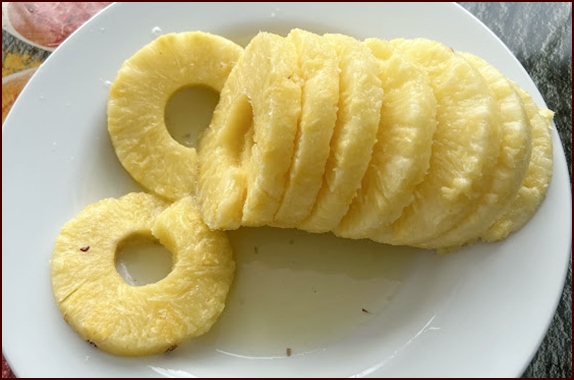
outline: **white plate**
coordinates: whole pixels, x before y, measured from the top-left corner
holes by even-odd
[[[555,170],[546,201],[526,227],[501,243],[477,245],[450,256],[438,257],[425,251],[336,239],[329,235],[310,235],[291,230],[247,229],[230,234],[238,257],[237,280],[224,315],[209,334],[167,355],[138,358],[122,358],[108,355],[86,344],[65,324],[51,295],[49,264],[53,243],[62,225],[89,203],[138,189],[118,163],[106,132],[106,103],[109,83],[124,60],[154,38],[159,27],[162,32],[204,30],[243,42],[260,30],[283,33],[293,27],[345,33],[361,38],[427,37],[482,56],[531,93],[538,104],[545,104],[529,76],[505,46],[484,26],[456,4],[410,4],[402,3],[354,4],[274,3],[260,4],[120,4],[111,6],[76,32],[46,61],[23,92],[6,121],[2,141],[2,349],[17,376],[23,376],[297,376],[519,376],[526,367],[549,326],[562,288],[571,247],[571,199],[566,165],[558,135],[553,131]],[[287,346],[293,351],[289,358],[285,354]]]

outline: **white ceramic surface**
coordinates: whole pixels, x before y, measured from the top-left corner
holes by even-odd
[[[460,7],[451,3],[378,3],[360,4],[276,3],[228,4],[122,3],[112,5],[73,34],[40,68],[17,101],[5,123],[2,138],[2,350],[17,376],[128,376],[132,377],[255,376],[520,376],[536,350],[554,313],[563,284],[571,247],[571,195],[566,165],[558,134],[553,131],[555,169],[545,202],[527,226],[499,244],[481,244],[441,258],[423,250],[390,247],[366,241],[339,240],[330,235],[312,235],[293,230],[245,229],[230,233],[238,263],[237,277],[225,313],[210,333],[166,355],[126,359],[105,354],[82,341],[64,322],[53,299],[50,286],[49,261],[53,244],[61,226],[91,202],[139,189],[117,161],[106,131],[106,102],[110,83],[123,61],[160,33],[194,30],[209,31],[243,43],[260,30],[284,33],[294,26],[318,32],[341,32],[361,38],[427,37],[483,57],[532,94],[539,106],[544,101],[522,66],[493,33]]]

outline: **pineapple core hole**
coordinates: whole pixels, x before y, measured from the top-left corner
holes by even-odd
[[[127,284],[134,286],[140,286],[155,283],[166,277],[172,271],[173,265],[172,254],[154,237],[150,235],[132,235],[123,240],[118,246],[116,253],[116,270]]]
[[[238,165],[242,162],[247,161],[250,157],[252,148],[254,144],[253,113],[252,106],[247,95],[241,95],[234,103],[231,107],[231,112],[229,112],[229,119],[227,127],[226,141],[223,141],[232,151]]]
[[[219,94],[214,90],[205,86],[188,86],[181,88],[174,93],[167,102],[164,114],[164,120],[168,131],[174,140],[187,147],[197,147],[198,138],[208,126],[211,120],[214,109],[219,100]]]

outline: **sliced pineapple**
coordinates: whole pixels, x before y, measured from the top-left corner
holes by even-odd
[[[325,42],[334,47],[339,57],[340,79],[340,90],[337,118],[331,142],[331,151],[327,161],[322,185],[310,215],[297,227],[312,232],[326,232],[334,229],[346,213],[361,184],[362,179],[369,164],[379,124],[383,93],[379,72],[378,62],[369,49],[359,41],[351,37],[337,34],[327,34],[323,36]]]
[[[118,199],[108,198],[86,207],[73,219],[64,225],[56,241],[51,262],[51,278],[54,297],[65,319],[80,336],[106,352],[124,356],[138,356],[166,352],[209,330],[223,309],[227,293],[233,278],[234,264],[229,243],[223,232],[213,232],[204,224],[190,197],[186,197],[170,206],[155,196],[143,193],[130,193]],[[157,238],[173,255],[173,271],[157,283],[137,287],[129,285],[120,277],[115,267],[115,259],[118,248],[127,237],[144,239]]]
[[[526,224],[534,214],[545,197],[547,189],[552,177],[553,165],[553,152],[552,137],[550,133],[554,113],[546,108],[539,109],[527,92],[513,83],[514,88],[522,100],[528,117],[532,126],[531,155],[521,187],[503,213],[482,235],[482,241],[494,241],[503,239]]]
[[[163,35],[138,51],[122,65],[111,87],[107,110],[108,114],[108,130],[116,153],[123,166],[134,179],[145,188],[169,200],[178,199],[185,195],[194,193],[197,179],[197,154],[195,148],[183,146],[173,139],[165,125],[164,113],[166,105],[173,94],[182,87],[200,85],[210,87],[219,93],[232,69],[244,49],[225,38],[201,32],[186,32]]]
[[[287,37],[296,47],[303,78],[302,97],[302,110],[298,126],[293,157],[290,170],[281,204],[274,218],[274,225],[284,227],[297,227],[310,213],[321,185],[327,159],[330,152],[330,142],[337,116],[337,108],[339,97],[339,72],[337,51],[329,44],[323,43],[322,37],[313,33],[294,28]]]
[[[380,123],[371,161],[363,179],[361,188],[346,214],[335,231],[336,235],[355,239],[368,237],[383,226],[391,225],[401,214],[403,209],[412,201],[415,186],[421,182],[428,168],[433,137],[436,127],[436,101],[426,73],[419,65],[414,63],[387,41],[371,38],[364,42],[378,60],[380,67],[379,74],[384,92]]]
[[[390,226],[386,226],[371,236],[373,240],[386,243],[402,245],[412,245],[438,236],[454,227],[466,214],[467,206],[481,197],[487,188],[488,182],[482,180],[483,175],[492,171],[496,164],[499,152],[500,138],[497,126],[499,119],[499,111],[492,92],[478,71],[463,58],[451,49],[435,41],[424,39],[409,40],[399,39],[390,42],[424,68],[428,74],[437,102],[437,123],[428,172],[422,182],[414,189],[414,201],[403,210],[402,215]]]
[[[291,163],[297,124],[301,111],[301,77],[296,48],[291,41],[274,34],[262,32],[253,38],[230,75],[222,91],[209,128],[202,139],[199,155],[200,168],[199,197],[203,218],[212,229],[235,229],[241,225],[256,226],[272,223],[283,194]]]
[[[469,53],[459,53],[476,68],[486,80],[493,92],[500,109],[501,121],[499,125],[501,132],[501,143],[497,166],[489,173],[485,174],[483,181],[491,181],[482,197],[468,207],[468,215],[452,229],[439,237],[435,239],[416,244],[420,247],[431,248],[445,248],[451,250],[468,242],[478,239],[480,235],[501,213],[514,197],[521,186],[530,159],[531,149],[531,125],[524,109],[523,102],[510,83],[503,74],[483,59]]]

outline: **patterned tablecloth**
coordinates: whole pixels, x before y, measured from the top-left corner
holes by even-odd
[[[480,19],[500,37],[521,62],[534,80],[551,109],[557,111],[555,120],[566,154],[571,176],[572,126],[571,110],[572,95],[572,3],[460,3]],[[35,71],[56,47],[61,43],[77,28],[110,3],[106,2],[60,3],[2,2],[2,123],[25,84]],[[567,280],[559,307],[548,333],[532,362],[524,374],[525,377],[572,377],[572,270],[570,265]],[[2,377],[15,377],[2,355]]]

